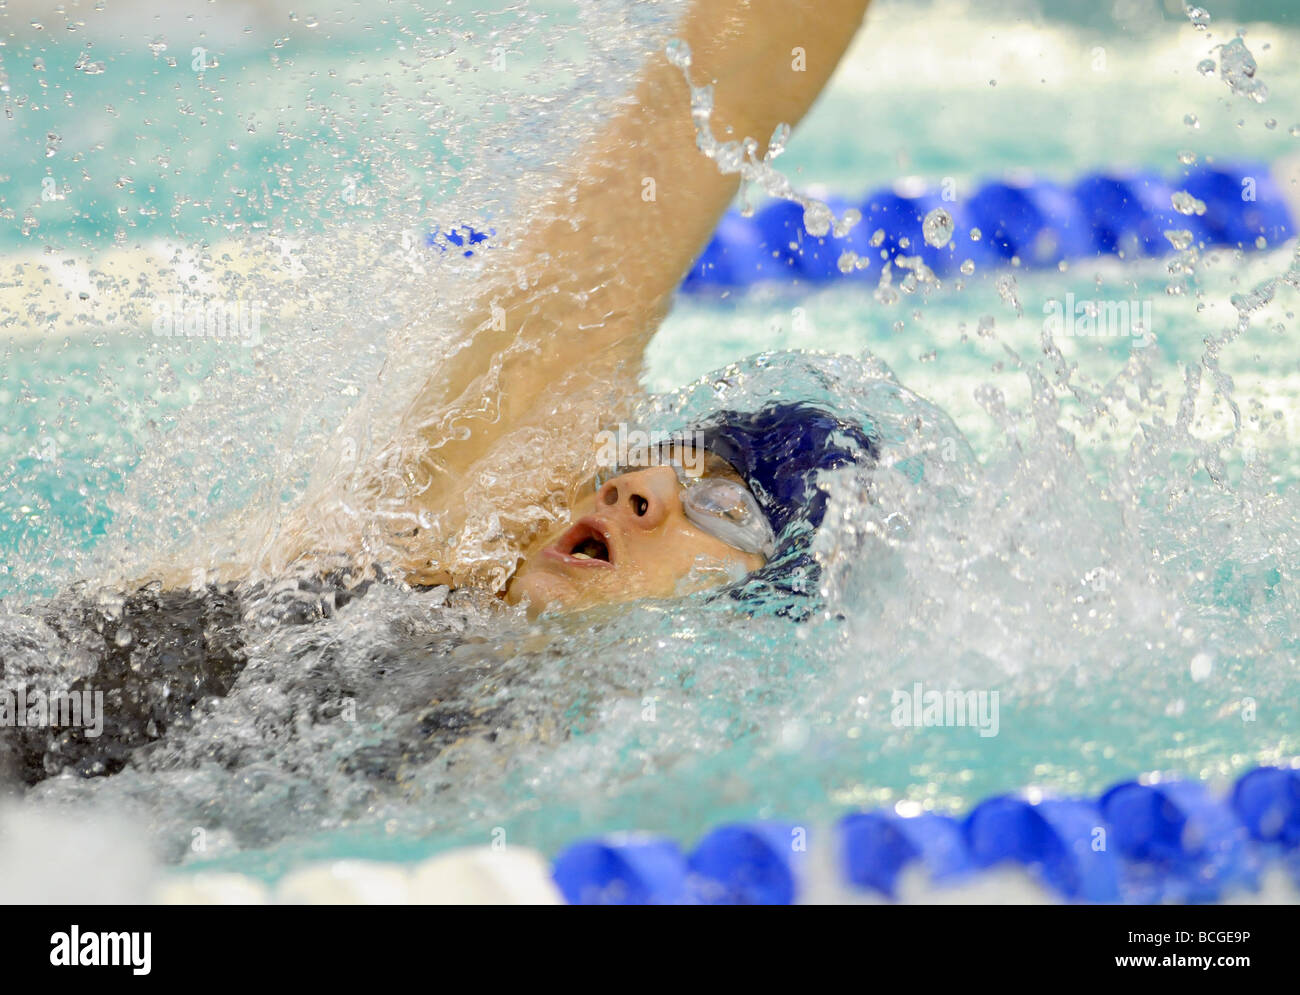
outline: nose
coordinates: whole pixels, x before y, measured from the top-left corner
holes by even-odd
[[[669,467],[660,466],[623,474],[606,482],[597,493],[597,507],[626,527],[649,531],[659,526],[669,514],[677,497],[678,484],[674,471]]]

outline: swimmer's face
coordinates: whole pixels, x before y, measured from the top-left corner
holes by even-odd
[[[557,609],[569,610],[648,597],[674,597],[729,582],[763,566],[762,555],[743,552],[694,525],[685,514],[682,499],[685,490],[671,466],[652,466],[616,476],[575,502],[571,512],[572,524],[543,538],[530,549],[506,591],[510,604],[528,603],[530,615]],[[740,481],[734,470],[712,456],[705,473]]]

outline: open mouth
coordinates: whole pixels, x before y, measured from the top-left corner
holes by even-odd
[[[567,561],[583,564],[611,566],[613,561],[609,539],[604,530],[595,522],[584,520],[574,525],[551,547],[551,551]]]

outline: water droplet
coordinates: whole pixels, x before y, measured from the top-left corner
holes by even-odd
[[[954,229],[954,223],[950,214],[943,207],[936,207],[925,216],[923,223],[923,233],[926,243],[933,247],[941,248],[950,242]]]
[[[823,237],[830,232],[833,216],[829,206],[816,200],[804,206],[804,227],[812,235],[816,237]]]
[[[898,299],[898,292],[892,288],[892,263],[887,260],[882,268],[881,276],[876,290],[873,295],[877,301],[883,305],[890,305],[896,303]]]
[[[668,60],[673,66],[683,70],[691,67],[691,50],[687,43],[679,39],[673,38],[665,45],[665,53]]]
[[[1268,95],[1268,88],[1263,82],[1255,78],[1257,66],[1253,56],[1247,48],[1242,38],[1238,36],[1221,47],[1219,73],[1235,94],[1245,96],[1258,103],[1265,101]]]
[[[1199,128],[1199,121],[1196,115],[1190,113],[1184,116],[1183,123],[1190,128],[1197,129]]]
[[[1192,659],[1189,668],[1192,680],[1196,682],[1204,681],[1211,676],[1213,665],[1213,658],[1207,653],[1198,653]]]
[[[843,219],[835,223],[832,230],[835,238],[845,238],[851,230],[861,219],[861,211],[851,208],[846,211]]]
[[[1171,195],[1172,207],[1182,215],[1203,215],[1206,210],[1206,204],[1185,191],[1178,191]]]
[[[92,62],[88,60],[82,61],[80,59],[74,67],[87,75],[99,75],[105,73],[106,67],[105,62]]]
[[[1191,5],[1186,5],[1184,11],[1186,15],[1197,30],[1205,31],[1211,22],[1211,15],[1203,8]]]
[[[1193,237],[1192,233],[1187,230],[1168,230],[1163,233],[1166,238],[1174,248],[1181,251],[1187,248],[1192,243]]]
[[[1018,316],[1023,316],[1023,309],[1018,297],[1018,285],[1014,276],[1010,274],[1004,274],[997,279],[996,284],[999,295],[1004,302],[1015,309]]]
[[[964,275],[971,275],[975,270],[975,265],[972,259],[965,259],[960,265],[960,272]]]
[[[976,242],[980,241],[982,237],[982,231],[977,227],[973,227],[970,231],[970,237],[971,241]]]

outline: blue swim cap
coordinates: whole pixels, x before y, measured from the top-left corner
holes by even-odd
[[[826,494],[814,485],[816,472],[851,465],[874,466],[879,456],[879,442],[861,428],[807,402],[773,403],[753,412],[722,411],[694,427],[702,434],[705,448],[731,463],[747,482],[778,536],[795,517],[807,519],[814,528],[820,524],[825,512]]]
[[[765,590],[780,596],[806,594],[816,583],[819,571],[809,549],[812,536],[826,513],[827,495],[816,483],[818,472],[850,466],[874,467],[880,455],[880,441],[860,426],[837,417],[827,410],[807,402],[771,403],[753,412],[721,411],[694,426],[706,449],[731,463],[744,479],[776,532],[776,551],[765,566],[727,590],[735,597],[747,600]],[[788,607],[778,613],[791,614]]]

